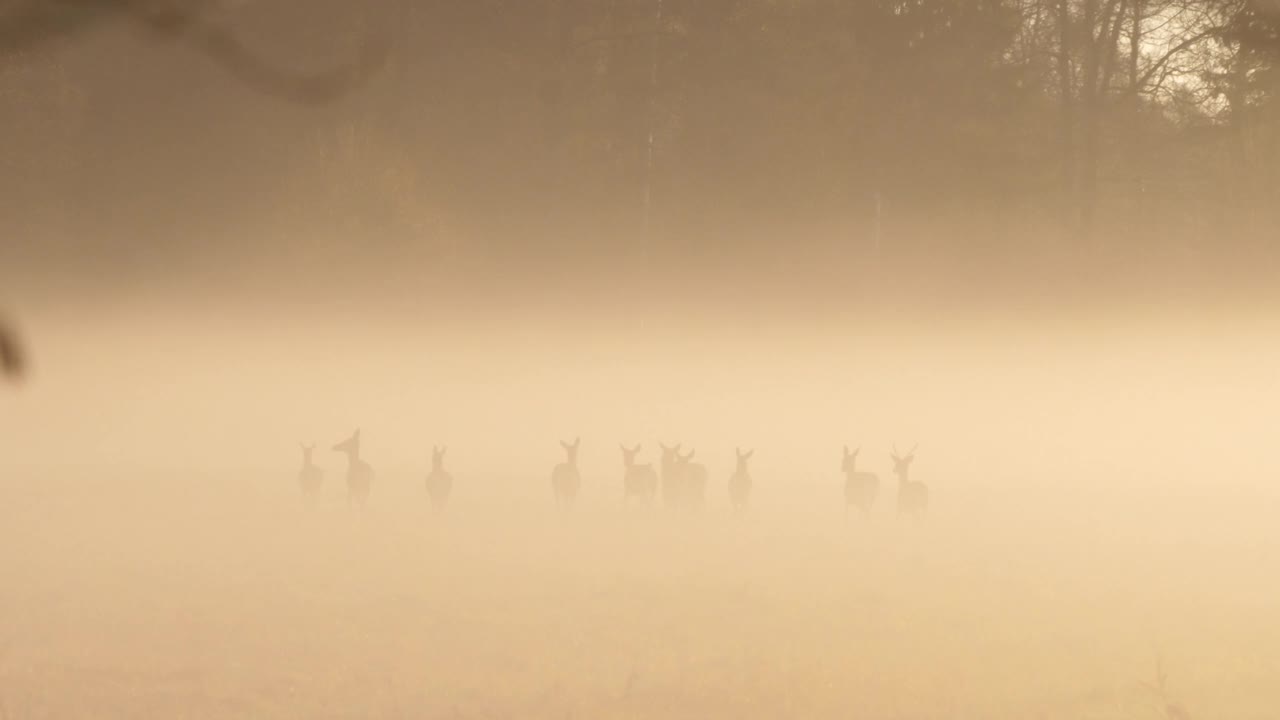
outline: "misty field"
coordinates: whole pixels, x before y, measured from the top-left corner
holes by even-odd
[[[1274,561],[1280,548],[1276,496],[1246,492],[1149,494],[1074,490],[956,494],[963,480],[934,478],[934,511],[920,523],[894,517],[890,485],[869,521],[841,516],[838,475],[788,478],[759,475],[752,509],[738,518],[730,514],[721,476],[714,479],[708,509],[695,515],[620,505],[620,479],[602,469],[586,474],[583,496],[572,513],[554,512],[546,477],[459,478],[455,500],[445,512],[431,511],[417,475],[382,476],[365,513],[348,512],[332,473],[319,508],[304,510],[287,468],[275,477],[44,477],[23,482],[3,503],[1,718],[31,718],[1165,718],[1179,710],[1204,718],[1274,718],[1280,710],[1280,619]],[[1158,666],[1167,676],[1163,696],[1157,686]]]

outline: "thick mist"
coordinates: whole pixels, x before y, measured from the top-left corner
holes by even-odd
[[[923,306],[900,312],[866,296],[851,313],[673,297],[670,306],[599,291],[571,304],[549,295],[528,304],[353,301],[203,303],[180,297],[94,309],[67,303],[28,308],[28,334],[41,350],[35,375],[5,398],[7,654],[3,683],[6,706],[37,715],[256,717],[291,714],[685,717],[691,716],[1160,717],[1172,706],[1223,717],[1266,717],[1275,585],[1261,566],[1277,546],[1275,463],[1265,452],[1278,349],[1256,313],[1203,306],[1168,312],[1115,303],[1116,314]],[[623,503],[620,443],[643,445],[641,462],[659,462],[660,444],[681,443],[709,468],[706,508],[694,513]],[[365,510],[346,507],[343,457],[328,449],[358,427],[377,478]],[[924,518],[897,517],[890,452],[919,446],[911,478],[929,485],[932,505]],[[844,512],[842,446],[861,446],[859,468],[880,475],[881,496],[868,517]],[[572,510],[555,509],[549,480],[564,441],[580,436],[582,489]],[[433,512],[423,487],[433,445],[445,445],[455,493],[445,509]],[[318,503],[308,510],[297,489],[298,443],[316,443],[325,478]],[[730,510],[727,486],[736,447],[753,448],[753,493],[745,513]]]
[[[27,3],[0,11],[0,522],[0,718],[511,718],[1272,719],[1278,714],[1280,463],[1270,451],[1280,397],[1277,297],[1280,141],[1280,16],[1263,0],[864,0],[493,0],[445,3],[238,2]]]

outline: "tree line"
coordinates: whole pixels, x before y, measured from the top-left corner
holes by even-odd
[[[99,2],[32,3],[60,14],[37,24],[23,15],[0,19],[0,92],[10,110],[0,122],[14,142],[5,144],[9,220],[31,230],[87,212],[95,221],[118,220],[132,190],[93,180],[136,161],[139,147],[118,141],[149,121],[144,109],[112,105],[123,87],[222,72],[272,93],[292,77],[271,67],[311,53],[310,68],[353,58],[352,69],[317,82],[316,98],[337,87],[332,105],[313,112],[259,107],[249,119],[191,130],[210,157],[169,138],[178,152],[215,163],[229,149],[250,160],[203,175],[193,167],[171,224],[179,228],[191,209],[245,192],[227,174],[254,175],[253,221],[340,229],[353,235],[429,243],[490,236],[498,247],[533,229],[602,238],[694,238],[735,227],[843,222],[854,241],[869,241],[876,217],[905,236],[911,227],[955,229],[920,242],[954,245],[990,241],[1012,246],[1051,236],[1075,245],[1160,246],[1172,235],[1202,239],[1214,248],[1265,241],[1280,219],[1280,6],[1273,0],[523,0],[334,2]],[[67,49],[112,17],[188,41],[197,51],[170,68],[132,66],[117,56],[112,73],[86,67],[104,60]],[[168,101],[198,110],[246,100],[233,81]],[[155,193],[172,192],[174,167],[155,160],[148,178]],[[118,37],[116,48],[146,46],[135,34]]]

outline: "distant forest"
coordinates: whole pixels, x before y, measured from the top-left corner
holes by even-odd
[[[607,249],[644,237],[655,243],[732,246],[745,228],[802,244],[808,228],[827,228],[847,242],[870,243],[875,231],[920,246],[1026,248],[1048,241],[1068,246],[1146,248],[1191,243],[1202,251],[1270,248],[1280,227],[1280,0],[379,0],[259,0],[138,3],[134,1],[5,3],[0,19],[0,231],[14,254],[97,253],[108,259],[141,237],[181,257],[218,239],[251,250],[256,232],[298,239],[346,237],[353,243],[464,247],[497,252],[554,237]],[[253,68],[236,65],[235,51],[250,52],[263,69],[321,70],[363,60],[374,45],[386,49],[358,85],[326,102],[300,102],[254,86]]]

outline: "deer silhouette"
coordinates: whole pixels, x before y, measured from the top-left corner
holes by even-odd
[[[847,445],[843,448],[842,470],[846,477],[844,486],[845,506],[845,514],[848,515],[850,506],[855,507],[864,515],[869,513],[879,494],[879,480],[876,474],[868,472],[860,472],[856,470],[856,463],[860,448],[850,451]]]
[[[679,506],[682,502],[685,494],[681,467],[680,469],[678,460],[682,445],[669,446],[659,443],[662,452],[661,463],[661,485],[663,504],[667,507],[671,508]]]
[[[451,495],[453,480],[452,476],[444,468],[443,464],[447,448],[433,446],[432,453],[432,468],[426,479],[426,490],[434,506],[438,509],[442,509],[447,503]]]
[[[580,444],[580,438],[576,438],[572,445],[561,440],[560,444],[566,453],[566,461],[558,464],[554,468],[552,474],[552,485],[554,497],[557,505],[566,508],[572,505],[578,493],[581,483],[581,479],[577,464],[577,455]]]
[[[679,480],[681,504],[690,508],[701,507],[705,502],[705,495],[708,478],[707,468],[702,463],[692,463],[696,450],[691,450],[686,454],[677,454],[676,467],[679,473]]]
[[[303,457],[303,463],[298,475],[299,486],[305,499],[313,504],[318,498],[323,482],[323,470],[313,462],[313,454],[316,445],[301,445]]]
[[[900,514],[909,515],[915,515],[923,512],[927,509],[929,502],[929,496],[928,487],[922,483],[909,480],[909,471],[914,459],[916,447],[904,455],[900,455],[895,445],[891,456],[894,463],[894,473],[898,479],[898,492],[897,509]]]
[[[737,466],[729,481],[729,493],[732,507],[736,511],[744,510],[748,502],[752,489],[753,483],[747,466],[749,459],[754,455],[754,449],[744,453],[739,449],[735,448]]]
[[[624,472],[623,484],[624,498],[624,503],[629,503],[632,499],[637,500],[646,505],[652,502],[658,487],[658,476],[652,464],[648,463],[640,464],[635,461],[636,456],[641,450],[641,445],[637,444],[634,448],[630,449],[624,446],[619,445],[623,456]]]
[[[371,466],[360,457],[361,432],[358,428],[350,438],[334,446],[333,451],[347,454],[348,462],[346,477],[348,492],[348,505],[363,507],[366,503],[370,494],[374,476],[374,472]]]

